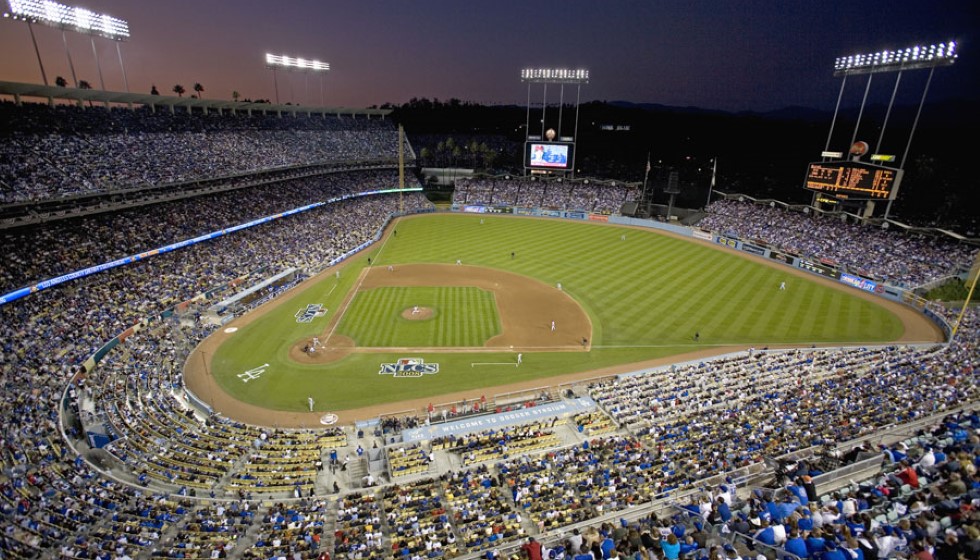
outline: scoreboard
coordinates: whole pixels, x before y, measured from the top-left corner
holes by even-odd
[[[564,171],[571,170],[575,144],[570,142],[527,141],[525,148],[525,168],[532,169],[550,169],[558,171]]]
[[[804,187],[810,190],[821,192],[840,199],[893,200],[897,193],[903,170],[851,161],[838,161],[836,162],[815,162],[809,164]]]

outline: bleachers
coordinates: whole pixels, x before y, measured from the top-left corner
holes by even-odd
[[[597,383],[588,390],[602,409],[569,419],[580,431],[575,444],[558,441],[560,423],[521,426],[430,445],[385,447],[393,479],[367,491],[356,491],[348,473],[323,473],[314,466],[329,450],[349,451],[355,442],[342,427],[315,431],[262,428],[192,411],[180,394],[180,365],[188,349],[212,331],[200,324],[181,325],[177,317],[151,324],[106,355],[95,370],[82,372],[78,365],[124,329],[196,294],[283,266],[314,268],[370,239],[397,206],[396,198],[384,196],[340,202],[290,219],[88,278],[0,307],[0,414],[5,428],[0,440],[0,556],[18,558],[192,558],[223,554],[254,559],[313,553],[320,547],[344,558],[388,558],[425,547],[425,556],[485,554],[490,549],[513,547],[526,534],[550,536],[634,513],[656,497],[691,490],[738,467],[762,465],[768,457],[815,447],[827,448],[978,402],[978,311],[969,309],[955,342],[932,348],[906,347],[760,352]],[[378,181],[391,182],[395,175],[351,172],[321,184],[281,185],[220,199],[207,197],[192,204],[146,208],[138,213],[5,236],[4,286],[14,287],[74,269],[87,259],[141,251],[153,240],[172,241],[243,221],[235,196],[257,212],[273,213],[306,196],[356,192]],[[925,511],[944,514],[922,522],[970,539],[969,519],[943,507],[973,503],[976,477],[959,481],[923,467],[919,487],[887,478],[849,487],[839,501],[869,502],[855,510],[880,526],[913,525]],[[506,185],[498,183],[459,191],[479,202],[608,210],[624,191],[593,192],[576,185]],[[87,149],[99,144],[90,137],[75,162],[66,156],[32,169],[0,170],[17,185],[37,180],[37,190],[15,196],[47,196],[73,189],[100,190],[105,184],[51,184],[60,169],[88,181],[102,165]],[[970,410],[907,442],[942,450],[966,473],[978,466],[975,413]],[[105,182],[119,181],[172,180],[175,167],[155,161],[142,168],[114,171]],[[83,414],[102,422],[113,441],[103,449],[89,449],[77,419]],[[193,176],[208,177],[235,167],[218,149],[215,169],[190,168]],[[227,146],[265,138],[284,143],[282,130],[271,128],[260,134],[241,134]],[[405,417],[384,424],[383,435],[393,437],[420,420]],[[295,135],[296,142],[321,141],[333,129]],[[458,448],[451,473],[429,454],[448,455]],[[39,143],[63,151],[75,141],[55,137]],[[404,197],[409,210],[428,207],[421,195]],[[191,147],[215,131],[187,130]],[[26,143],[9,143],[22,160]],[[106,145],[130,146],[103,133]],[[80,123],[83,133],[97,135],[90,123]],[[889,500],[872,500],[887,487]],[[918,260],[901,270],[921,271]],[[292,499],[297,490],[317,496]],[[50,135],[44,121],[35,134]],[[222,123],[213,138],[226,139]],[[903,552],[915,552],[908,537]]]

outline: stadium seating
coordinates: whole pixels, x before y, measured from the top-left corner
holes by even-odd
[[[955,341],[942,346],[761,351],[670,369],[648,371],[585,387],[600,409],[556,423],[524,425],[409,449],[400,454],[387,447],[389,465],[401,480],[362,490],[350,479],[334,492],[317,465],[330,450],[350,450],[357,442],[349,427],[316,431],[261,428],[195,413],[180,394],[180,367],[188,350],[214,330],[189,309],[190,324],[159,314],[209,289],[227,296],[273,269],[295,266],[307,273],[370,239],[397,207],[397,197],[379,196],[348,200],[37,293],[0,308],[0,414],[5,428],[0,447],[0,556],[15,558],[179,558],[312,556],[325,549],[342,558],[425,558],[482,555],[516,547],[526,534],[544,535],[556,558],[571,551],[567,530],[580,527],[588,546],[612,538],[622,554],[644,554],[682,523],[646,515],[628,529],[607,524],[665,496],[696,489],[745,465],[762,465],[767,457],[875,437],[881,430],[940,415],[939,425],[908,440],[921,474],[920,488],[891,479],[902,471],[890,462],[881,478],[850,485],[834,502],[869,503],[855,508],[867,531],[899,555],[929,544],[940,550],[974,550],[980,448],[977,439],[979,312],[969,309]],[[5,202],[322,161],[390,158],[395,134],[390,123],[300,119],[291,125],[272,119],[131,114],[76,109],[0,106],[0,115],[20,134],[5,138],[0,167]],[[3,234],[6,253],[0,279],[7,290],[106,260],[313,202],[395,183],[394,171],[367,170],[333,173],[65,223]],[[841,255],[827,240],[856,233],[810,218],[805,223],[812,246],[790,237],[793,219],[728,204],[711,208],[726,220],[702,225],[760,238],[759,224],[788,221],[767,239],[908,284],[937,276],[972,253],[883,231],[870,240],[906,244],[908,250],[892,260]],[[628,189],[538,182],[471,180],[456,193],[460,204],[513,204],[612,212],[633,194]],[[100,358],[99,368],[84,372],[80,365],[126,328],[151,316],[155,321]],[[379,423],[386,437],[425,423],[428,418],[404,416]],[[90,445],[78,419],[105,426],[109,443],[100,449]],[[428,454],[451,454],[454,449],[462,467],[442,472]],[[846,523],[830,523],[835,538],[849,547],[856,530]],[[420,194],[403,200],[409,211],[432,208]],[[746,517],[765,504],[764,494],[745,502]],[[945,455],[930,466],[923,463],[927,448]],[[283,148],[305,153],[310,159],[282,159]],[[173,145],[183,146],[182,158],[170,157]],[[695,547],[690,554],[710,554],[710,547]],[[560,435],[580,438],[570,446]]]

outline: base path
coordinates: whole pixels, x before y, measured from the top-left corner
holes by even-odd
[[[513,346],[517,350],[539,345],[555,350],[582,351],[581,339],[586,336],[591,343],[591,324],[583,309],[564,292],[534,279],[499,270],[461,265],[404,264],[394,266],[394,272],[382,267],[365,269],[361,290],[382,286],[472,286],[494,291],[503,329],[501,335],[491,338],[483,348],[460,349],[464,351],[482,351]],[[220,335],[203,340],[185,364],[185,383],[199,397],[207,400],[214,409],[234,419],[256,425],[284,427],[322,427],[320,419],[324,412],[289,412],[267,409],[239,401],[223,391],[205,367],[200,353],[204,351],[209,358],[223,339]],[[438,396],[440,403],[477,399],[484,395],[525,390],[630,372],[746,350],[751,346],[717,346],[705,345],[684,354],[617,366]],[[900,318],[905,330],[895,343],[942,343],[942,333],[933,322],[911,307],[846,286],[838,282],[779,264],[767,259],[740,252],[740,256],[751,259],[791,275],[839,289],[889,309]],[[339,359],[352,352],[373,351],[377,349],[358,349],[350,339],[328,329],[321,341],[327,346],[313,355],[303,354],[300,348],[292,349],[289,357],[303,363],[323,363]],[[423,414],[426,407],[435,397],[430,397],[383,404],[356,409],[329,411],[338,415],[338,425],[369,419],[395,411],[415,410]],[[279,305],[290,303],[288,296],[274,300],[232,322],[227,326],[239,326],[252,322]],[[656,233],[724,250],[715,244],[662,231]],[[318,282],[345,266],[346,262],[306,281]],[[427,349],[427,351],[452,352],[452,348]],[[553,334],[549,326],[553,319],[557,324]]]
[[[563,291],[533,278],[495,269],[464,265],[432,264],[403,264],[394,266],[392,272],[382,268],[369,268],[359,290],[381,287],[476,287],[493,293],[502,328],[501,334],[490,338],[484,345],[486,349],[531,348],[542,350],[583,350],[582,339],[591,339],[591,323],[587,314],[576,301]],[[552,331],[552,321],[556,327]]]

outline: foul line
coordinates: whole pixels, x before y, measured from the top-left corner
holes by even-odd
[[[499,366],[501,365],[518,367],[516,366],[520,365],[515,362],[473,362],[470,367],[483,366]]]
[[[346,300],[336,316],[333,324],[329,330],[324,340],[324,347],[329,342],[347,309],[359,290],[370,268],[369,264],[362,269],[357,282],[350,296]],[[376,262],[391,236],[386,235],[375,257]]]

